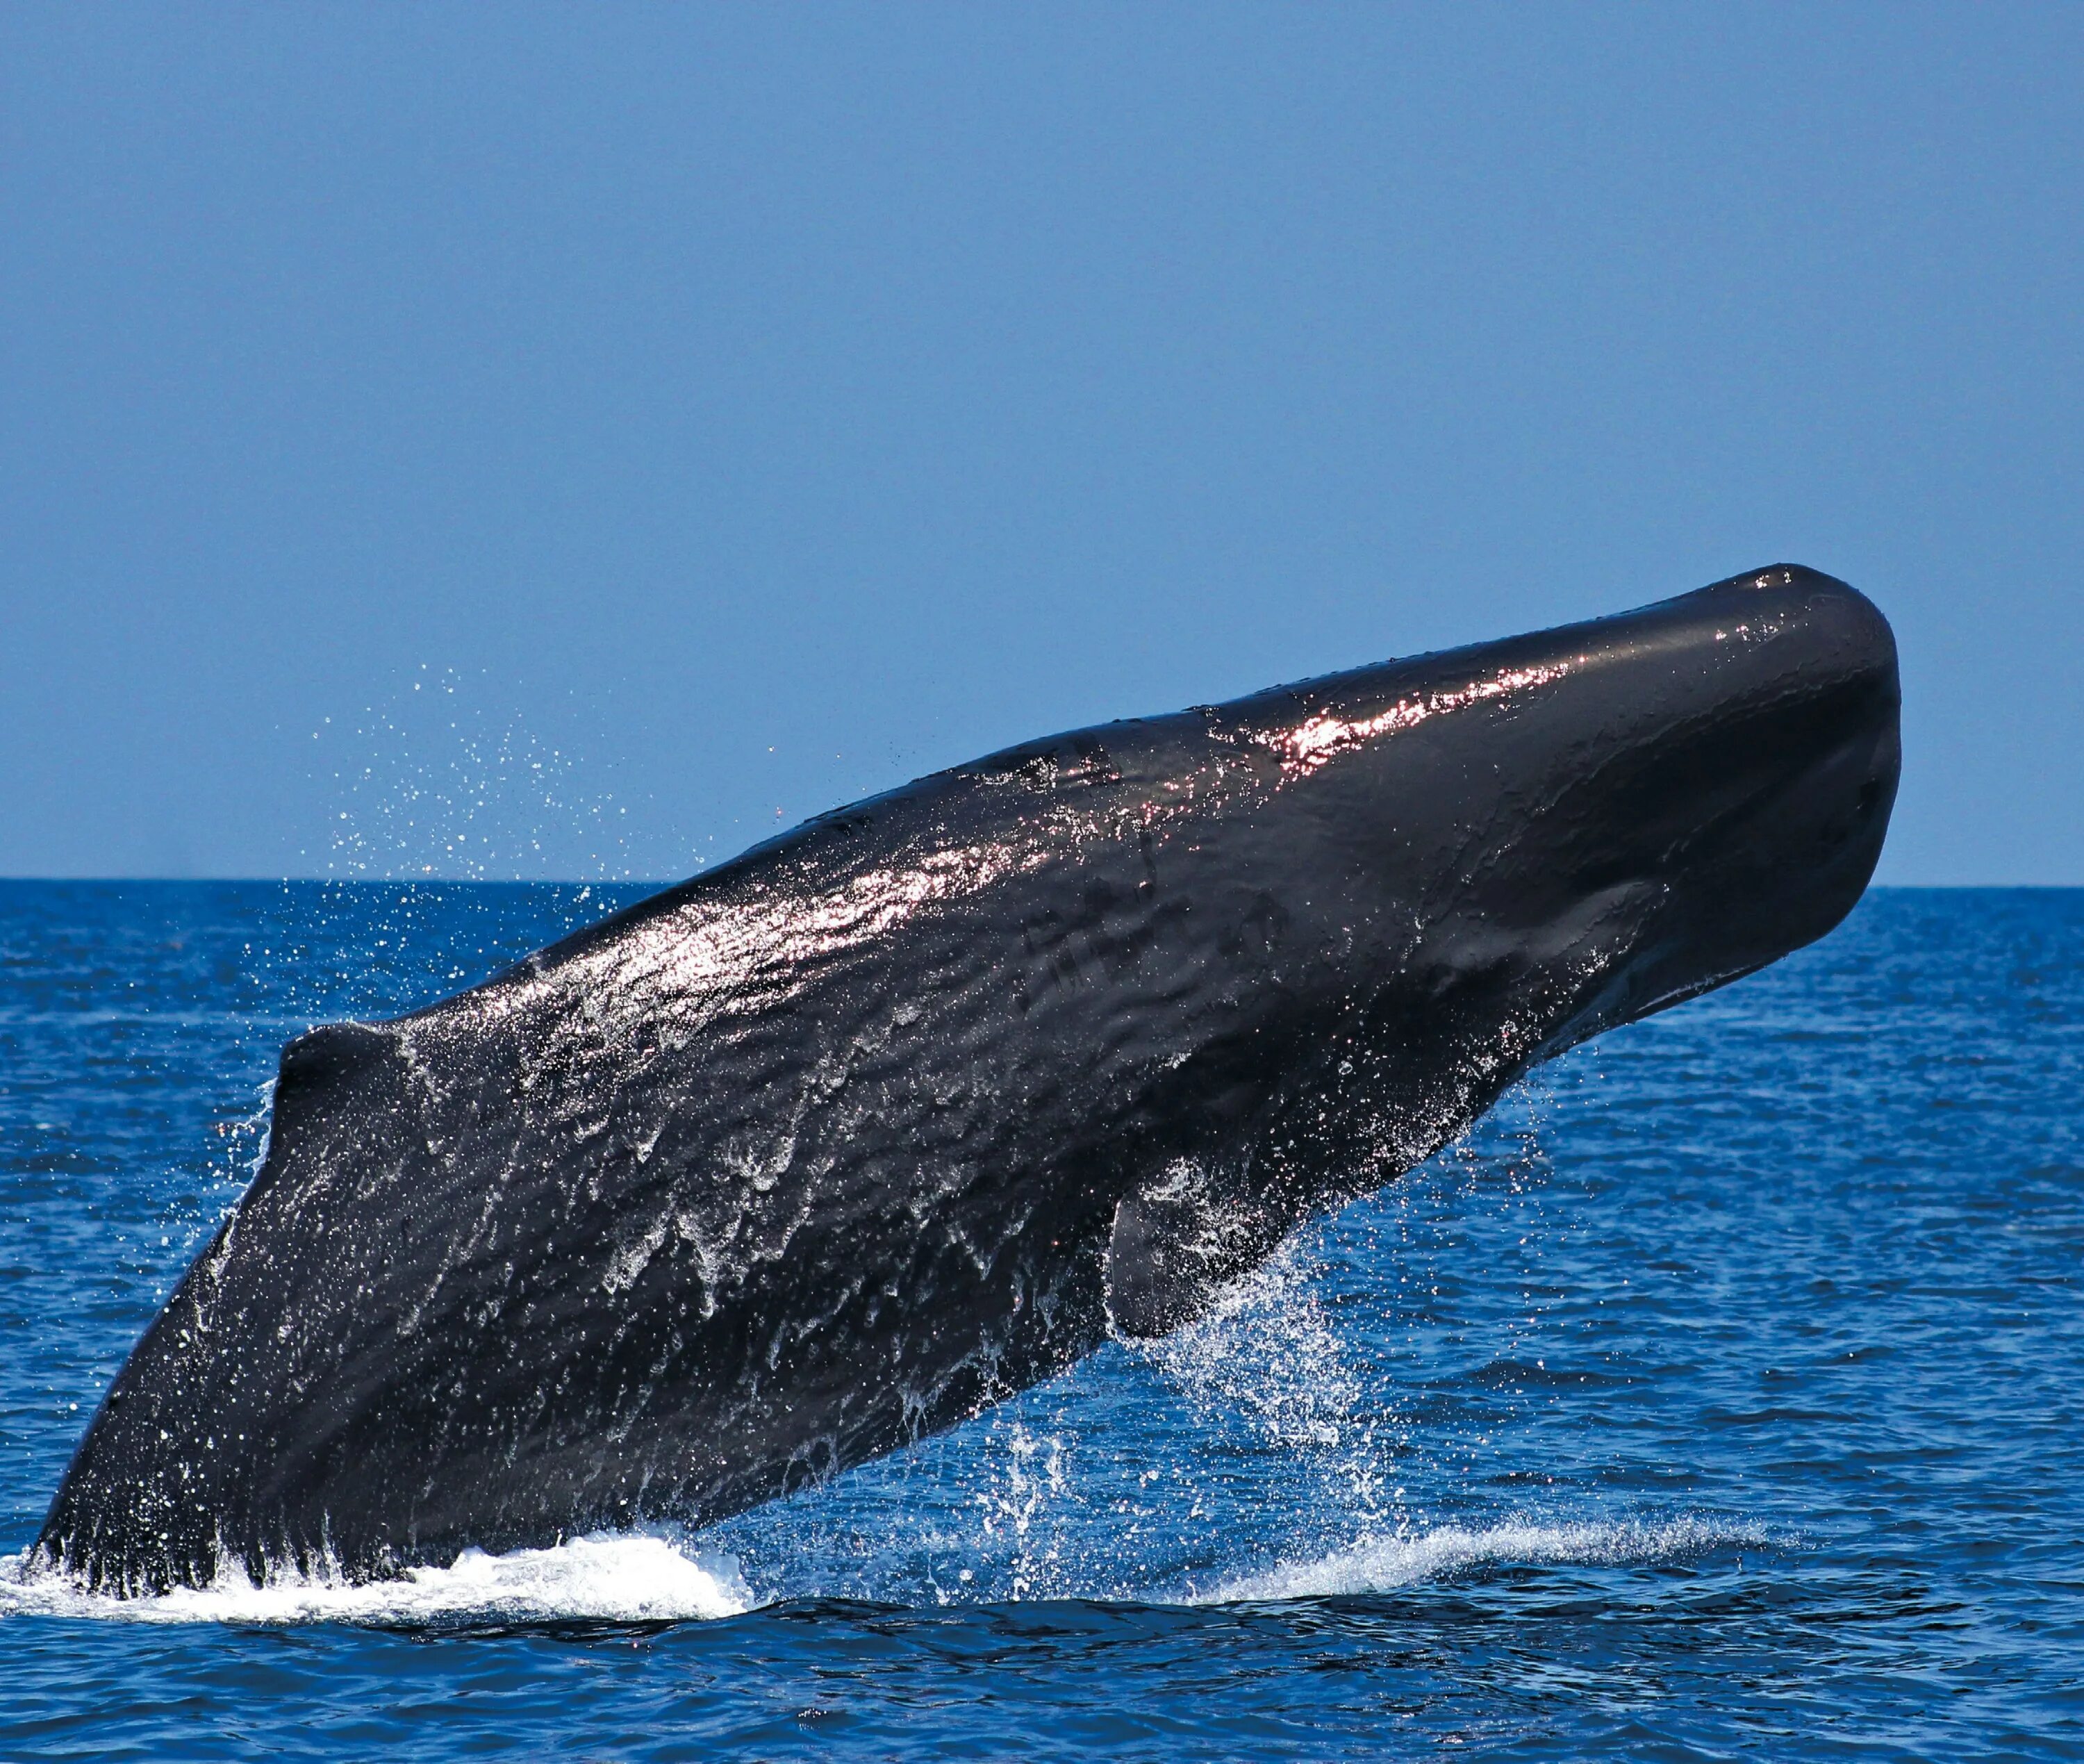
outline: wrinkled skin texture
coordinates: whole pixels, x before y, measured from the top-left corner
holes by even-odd
[[[210,1579],[228,1554],[256,1575],[324,1557],[356,1576],[650,1518],[705,1523],[951,1425],[1089,1354],[1108,1334],[1158,1334],[1193,1317],[1305,1219],[1395,1178],[1464,1129],[1531,1065],[1581,1040],[1746,973],[1828,931],[1857,900],[1879,854],[1897,780],[1897,685],[1893,639],[1870,604],[1828,577],[1778,566],[1610,620],[1331,676],[1218,706],[1111,725],[1014,749],[824,817],[559,943],[473,990],[394,1022],[319,1028],[285,1050],[265,1167],[134,1351],[84,1439],[41,1534],[44,1555],[117,1592]]]

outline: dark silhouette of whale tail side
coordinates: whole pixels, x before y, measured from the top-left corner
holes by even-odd
[[[955,1423],[1120,1335],[1158,1334],[1198,1314],[1305,1219],[1390,1181],[1463,1130],[1534,1062],[1754,969],[1828,932],[1860,897],[1882,849],[1899,770],[1896,651],[1885,619],[1844,583],[1778,565],[1611,618],[1329,676],[1237,701],[1030,742],[818,819],[560,943],[477,988],[398,1020],[316,1028],[284,1051],[265,1164],[131,1355],[83,1439],[39,1537],[40,1558],[114,1593],[322,1566],[357,1578],[642,1520],[705,1524]]]

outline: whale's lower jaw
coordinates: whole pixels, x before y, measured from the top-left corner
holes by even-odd
[[[1160,1334],[1195,1315],[1303,1219],[1394,1177],[1463,1130],[1534,1061],[1748,971],[1827,931],[1857,899],[1881,848],[1898,770],[1895,650],[1881,616],[1842,583],[1778,566],[1615,619],[1341,675],[1225,705],[1033,743],[819,820],[409,1018],[317,1029],[285,1050],[265,1166],[132,1354],[82,1441],[39,1537],[43,1559],[120,1594],[288,1567],[378,1578],[417,1563],[653,1519],[709,1522],[953,1424],[1122,1334]]]

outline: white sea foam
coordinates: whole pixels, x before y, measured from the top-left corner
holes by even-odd
[[[1699,1555],[1729,1545],[1762,1545],[1765,1534],[1755,1527],[1689,1517],[1661,1522],[1589,1522],[1551,1524],[1509,1521],[1478,1530],[1453,1525],[1365,1538],[1322,1555],[1293,1559],[1265,1570],[1222,1582],[1199,1597],[1195,1603],[1290,1600],[1384,1592],[1478,1567],[1520,1564],[1602,1566],[1656,1563]]]
[[[571,1620],[640,1621],[718,1618],[743,1612],[755,1602],[731,1560],[691,1555],[662,1537],[628,1534],[585,1537],[553,1547],[494,1555],[468,1549],[450,1567],[413,1568],[402,1580],[355,1585],[333,1575],[276,1576],[259,1588],[242,1571],[230,1570],[210,1588],[177,1589],[159,1597],[121,1600],[88,1593],[69,1576],[30,1569],[25,1555],[0,1562],[0,1615],[30,1614],[147,1622],[290,1624],[333,1622],[375,1624]]]
[[[33,1615],[167,1623],[421,1625],[469,1622],[701,1621],[741,1613],[760,1604],[731,1558],[693,1553],[654,1534],[587,1536],[555,1547],[494,1555],[469,1549],[447,1567],[416,1567],[401,1580],[357,1585],[333,1575],[274,1575],[261,1588],[233,1568],[211,1586],[125,1601],[89,1592],[71,1577],[29,1567],[27,1554],[0,1559],[0,1617]],[[1480,1529],[1454,1525],[1362,1537],[1349,1545],[1220,1581],[1186,1601],[1198,1604],[1293,1600],[1384,1592],[1485,1566],[1655,1563],[1767,1541],[1758,1528],[1691,1517],[1662,1522],[1502,1523]],[[1023,1584],[1016,1574],[1011,1596],[1078,1596],[1074,1585]]]

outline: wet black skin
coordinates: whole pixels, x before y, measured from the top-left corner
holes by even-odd
[[[40,1535],[44,1555],[119,1593],[330,1559],[352,1576],[646,1520],[710,1521],[956,1423],[1123,1334],[1161,1334],[1197,1314],[1305,1219],[1392,1180],[1463,1130],[1528,1067],[1592,1035],[1739,977],[1826,933],[1860,897],[1879,853],[1898,779],[1898,681],[1891,631],[1870,602],[1827,576],[1777,566],[1612,619],[1328,676],[1221,706],[1099,727],[1013,749],[821,818],[559,943],[473,990],[395,1022],[318,1028],[285,1050],[263,1169],[135,1350],[83,1441]]]

